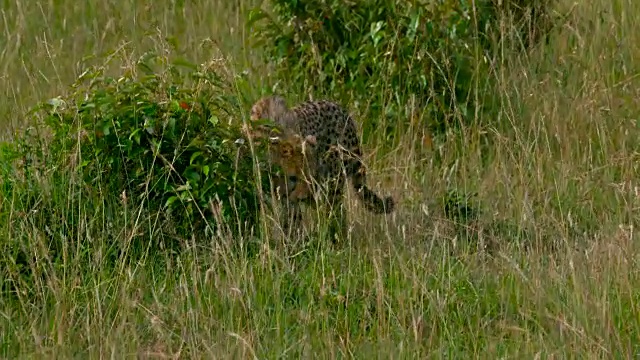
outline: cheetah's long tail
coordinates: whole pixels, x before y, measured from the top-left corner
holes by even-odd
[[[366,185],[365,167],[361,164],[358,170],[352,177],[352,184],[359,198],[362,202],[367,210],[377,214],[389,214],[394,210],[395,202],[391,196],[386,197],[383,199]]]
[[[380,197],[374,192],[365,185],[363,185],[360,190],[356,189],[357,193],[359,197],[362,201],[366,209],[374,213],[379,214],[387,214],[391,213],[394,209],[395,204],[393,198],[390,196],[385,197],[384,199]]]

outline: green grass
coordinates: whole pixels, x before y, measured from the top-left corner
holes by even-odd
[[[109,252],[115,242],[129,246],[142,238],[141,233],[170,237],[161,225],[139,218],[138,209],[125,209],[122,216],[109,215],[108,204],[81,198],[74,183],[62,185],[44,177],[49,189],[43,203],[59,204],[54,213],[19,213],[0,192],[0,238],[13,239],[37,259],[29,264],[35,279],[18,284],[20,293],[0,298],[0,355],[4,358],[138,357],[228,358],[369,357],[402,358],[632,358],[640,355],[640,267],[636,231],[638,208],[639,89],[640,3],[630,0],[600,0],[576,3],[560,0],[555,9],[568,15],[549,41],[527,55],[497,57],[501,63],[492,74],[498,80],[500,108],[487,132],[492,147],[485,154],[474,128],[434,149],[421,148],[422,134],[412,127],[400,135],[399,148],[369,159],[372,185],[394,195],[400,206],[388,218],[369,215],[350,198],[348,210],[352,231],[345,246],[263,243],[257,249],[237,248],[238,240],[226,236],[182,239],[192,245],[178,258],[149,250],[134,258]],[[217,61],[245,99],[254,99],[275,81],[264,75],[268,68],[249,44],[244,15],[253,4],[244,0],[235,7],[224,1],[157,2],[151,5],[125,0],[92,2],[35,0],[30,2],[4,2],[0,15],[0,125],[3,139],[11,139],[14,130],[25,128],[24,113],[38,102],[63,93],[86,65],[103,63],[101,55],[116,51],[125,63],[149,50],[168,51],[166,37],[175,39],[178,54],[196,62]],[[465,229],[446,219],[438,200],[450,187],[476,192],[485,212]],[[66,237],[69,230],[93,244],[89,255],[70,238],[60,261],[53,260],[46,244],[49,236]],[[45,215],[58,226],[42,228],[36,224]],[[487,243],[492,253],[479,250],[475,243]],[[121,70],[118,60],[108,65],[115,74]],[[305,97],[279,90],[292,100]],[[16,271],[0,269],[3,278]]]

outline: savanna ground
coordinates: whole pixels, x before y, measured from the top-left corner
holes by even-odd
[[[38,275],[28,288],[0,298],[0,354],[5,358],[41,357],[246,358],[309,357],[332,358],[377,356],[387,358],[635,358],[640,356],[640,279],[635,230],[639,192],[637,160],[640,80],[636,60],[640,55],[640,2],[629,0],[598,0],[573,3],[563,0],[554,6],[568,16],[550,39],[527,54],[507,59],[492,74],[498,85],[499,109],[495,126],[465,129],[432,147],[419,129],[409,127],[396,136],[392,150],[380,154],[381,138],[364,144],[371,184],[379,192],[392,194],[398,203],[396,213],[383,218],[366,213],[350,195],[349,208],[351,232],[343,247],[321,243],[292,250],[264,242],[256,256],[237,256],[237,249],[218,239],[187,239],[202,245],[184,250],[179,257],[143,256],[137,261],[107,265],[100,253],[156,225],[138,220],[135,208],[119,216],[78,206],[60,209],[59,222],[72,218],[76,236],[88,236],[96,255],[87,260],[72,247],[65,249],[61,263],[53,263],[45,245],[46,231],[27,221],[16,227],[16,218],[32,216],[14,211],[13,202],[1,193],[2,239],[20,237],[23,247],[37,260],[29,264]],[[235,119],[247,118],[250,104],[276,83],[250,43],[245,21],[252,2],[203,1],[145,3],[125,0],[89,1],[4,1],[0,14],[0,123],[4,140],[12,140],[13,130],[27,127],[23,115],[37,103],[64,93],[88,63],[104,61],[103,54],[112,53],[123,60],[109,63],[115,73],[146,51],[168,52],[164,37],[174,37],[179,53],[197,63],[214,62],[232,77],[237,92],[247,99]],[[440,200],[451,187],[476,194],[482,212],[476,220],[461,225],[446,217]],[[50,182],[51,197],[66,198],[75,190]],[[276,89],[292,102],[306,98],[281,87]],[[475,136],[481,132],[490,141],[488,151]],[[367,114],[351,108],[363,123]],[[2,278],[15,274],[0,268]]]

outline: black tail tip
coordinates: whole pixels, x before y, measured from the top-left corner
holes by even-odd
[[[394,199],[390,196],[386,196],[388,197],[384,198],[382,206],[382,213],[387,214],[388,214],[394,211],[395,209],[395,203]]]
[[[390,196],[382,198],[365,186],[364,186],[357,190],[360,198],[364,203],[365,207],[371,212],[377,214],[388,214],[394,211],[396,206],[394,199]]]

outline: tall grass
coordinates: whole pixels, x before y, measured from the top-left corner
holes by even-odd
[[[219,237],[182,239],[192,245],[179,257],[142,255],[134,261],[123,254],[107,257],[114,243],[129,244],[142,232],[158,237],[169,236],[159,224],[139,219],[138,209],[123,208],[123,216],[110,215],[108,204],[78,196],[77,184],[42,178],[48,192],[38,201],[61,205],[51,214],[17,212],[16,200],[0,194],[0,233],[7,244],[19,243],[35,260],[28,262],[34,279],[17,283],[18,292],[0,297],[0,353],[3,358],[30,357],[256,358],[297,357],[423,357],[436,358],[637,357],[640,352],[640,277],[636,239],[638,197],[637,168],[640,69],[634,60],[640,56],[640,3],[630,0],[599,0],[577,3],[560,0],[553,9],[567,15],[547,44],[513,57],[507,48],[491,68],[499,86],[499,110],[486,128],[465,129],[436,148],[427,147],[421,129],[409,127],[395,150],[370,159],[372,184],[384,191],[389,189],[400,205],[395,213],[385,218],[371,216],[351,199],[348,207],[351,229],[346,247],[333,247],[320,241],[311,245],[263,243],[253,257],[232,246],[238,239]],[[34,0],[30,2],[4,2],[0,15],[0,121],[5,139],[12,139],[12,130],[26,128],[22,115],[37,102],[58,95],[82,72],[85,65],[105,61],[100,55],[114,51],[126,61],[150,50],[181,55],[197,62],[220,61],[237,84],[237,92],[252,100],[272,83],[250,46],[243,18],[254,2],[201,1],[146,3],[123,0],[92,2]],[[448,220],[438,199],[451,187],[477,192],[483,212],[476,221],[461,225]],[[53,259],[47,244],[50,237],[64,238],[69,234],[91,240],[91,254],[83,253],[70,238],[59,260]],[[54,227],[39,228],[37,218],[47,216],[58,224]],[[490,146],[483,148],[478,132],[487,132]],[[0,269],[2,279],[16,274],[15,268]],[[305,97],[284,92],[290,99]],[[168,48],[174,38],[178,50]],[[12,251],[2,244],[6,257]]]

